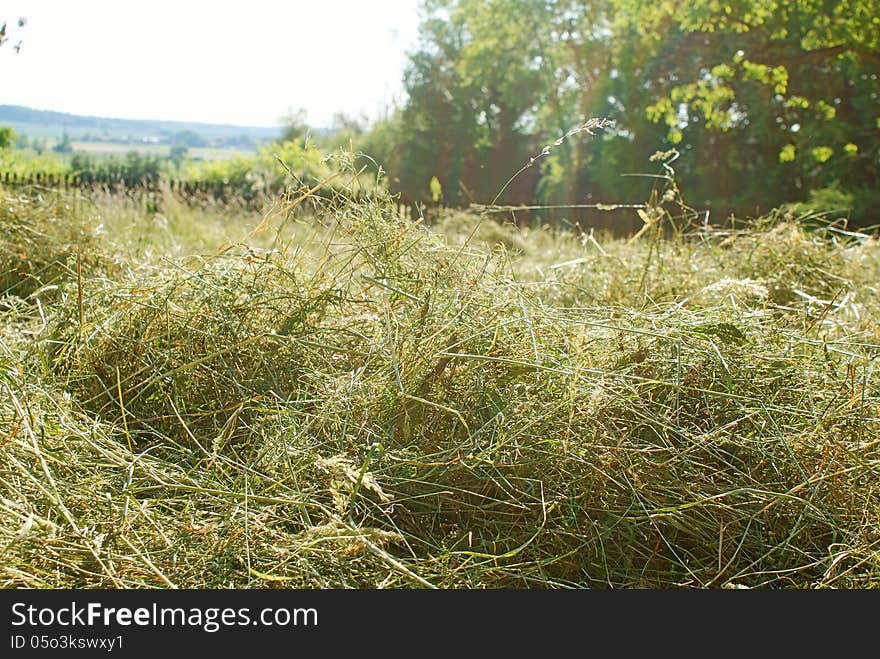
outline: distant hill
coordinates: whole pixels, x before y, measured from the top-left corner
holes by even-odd
[[[137,143],[181,143],[191,146],[208,146],[238,148],[252,148],[259,143],[279,138],[281,134],[281,127],[259,127],[161,120],[136,120],[78,115],[60,112],[40,110],[14,105],[0,105],[0,125],[12,126],[17,133],[31,137],[58,139],[66,132],[72,140],[83,141]]]

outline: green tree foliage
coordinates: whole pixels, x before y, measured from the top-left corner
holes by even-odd
[[[302,139],[268,144],[260,149],[256,157],[245,156],[240,154],[228,159],[197,162],[188,159],[182,162],[181,173],[185,179],[203,181],[230,186],[244,199],[252,199],[262,192],[287,188],[301,191],[305,187],[312,187],[326,181],[335,173],[326,153],[312,144],[305,144]],[[335,185],[331,184],[328,189],[336,189]]]
[[[174,146],[180,146],[192,148],[196,148],[209,146],[207,140],[193,130],[184,130],[174,133],[171,137],[171,141]]]
[[[708,199],[721,199],[734,208],[762,207],[805,196],[809,191],[839,182],[863,194],[880,186],[880,134],[876,126],[880,88],[880,14],[875,0],[824,2],[812,0],[794,2],[760,1],[723,3],[701,0],[694,2],[652,2],[628,0],[619,3],[629,25],[639,34],[639,46],[650,60],[661,63],[661,75],[650,76],[648,118],[665,126],[669,142],[684,144],[691,153],[688,165],[690,182]],[[868,208],[856,209],[863,217]]]
[[[97,158],[83,153],[74,153],[70,162],[70,172],[85,180],[120,180],[129,185],[133,185],[149,179],[154,180],[158,179],[162,168],[162,162],[158,157],[141,154],[135,151],[130,151],[122,158],[115,157]]]
[[[880,21],[876,0],[821,1],[612,0],[577,2],[573,0],[427,0],[422,3],[421,47],[410,56],[404,79],[407,102],[360,139],[360,146],[387,167],[392,187],[411,200],[430,201],[430,181],[436,176],[448,205],[491,200],[513,172],[572,127],[596,116],[614,119],[615,127],[594,137],[577,136],[558,146],[535,166],[526,169],[500,200],[565,203],[638,201],[652,182],[620,176],[625,173],[648,171],[651,153],[674,146],[683,153],[675,169],[688,200],[723,216],[733,211],[750,215],[785,202],[808,199],[810,191],[836,186],[851,192],[856,219],[869,220],[880,188]]]
[[[9,148],[15,144],[17,136],[15,132],[11,127],[5,126],[0,126],[0,149],[5,149]]]
[[[187,159],[189,150],[187,146],[183,144],[175,144],[170,150],[168,158],[173,164],[176,170],[179,171],[184,161]]]
[[[434,0],[424,3],[421,30],[422,49],[412,55],[403,80],[409,100],[394,119],[381,127],[386,131],[394,125],[394,137],[386,150],[393,184],[411,200],[431,201],[430,181],[437,176],[446,200],[455,203],[491,199],[509,176],[513,164],[526,158],[534,142],[531,131],[537,109],[545,102],[552,86],[542,71],[541,44],[533,38],[533,25],[541,22],[549,4],[514,0],[479,2],[475,0]],[[511,197],[530,198],[535,185],[511,189]]]
[[[281,142],[298,141],[303,141],[309,134],[309,127],[307,121],[307,115],[305,110],[301,108],[295,111],[291,110],[281,120],[283,130]]]
[[[68,133],[64,130],[62,137],[51,149],[57,153],[69,153],[73,152],[73,147],[71,139]]]
[[[624,184],[608,171],[631,171],[656,149],[659,133],[645,118],[643,109],[636,115],[620,117],[646,129],[638,132],[653,142],[651,149],[633,147],[632,128],[609,132],[598,139],[574,138],[553,144],[571,129],[594,116],[609,116],[623,111],[636,91],[622,83],[620,72],[632,70],[628,49],[614,50],[612,35],[614,4],[609,2],[509,0],[433,0],[423,3],[422,48],[412,55],[403,81],[409,99],[398,115],[387,164],[395,188],[411,199],[429,201],[431,178],[438,177],[447,203],[490,202],[512,174],[547,144],[555,145],[551,153],[536,166],[528,168],[503,192],[500,202],[516,202],[581,203],[604,192],[611,196],[624,196]]]

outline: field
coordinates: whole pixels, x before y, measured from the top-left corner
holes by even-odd
[[[300,195],[253,213],[215,204],[188,205],[168,193],[154,214],[123,197],[44,193],[36,196],[0,189],[0,496],[3,587],[87,588],[363,587],[518,588],[873,588],[880,585],[880,290],[880,244],[875,236],[785,210],[730,226],[690,225],[658,206],[645,205],[646,230],[634,238],[548,227],[517,227],[499,214],[444,211],[427,221],[404,220],[388,197],[315,199]]]
[[[137,144],[102,142],[73,142],[72,146],[75,152],[97,155],[123,156],[133,151],[144,155],[162,158],[169,158],[172,146],[165,144]],[[199,160],[225,160],[238,155],[254,155],[257,151],[247,151],[225,148],[193,147],[188,149],[187,156],[192,159]]]
[[[39,141],[40,150],[55,148],[66,136],[74,152],[98,156],[124,156],[131,152],[167,160],[175,144],[188,145],[187,158],[199,161],[227,160],[239,156],[256,156],[259,146],[279,136],[281,129],[157,120],[132,120],[75,115],[66,113],[37,110],[20,106],[0,105],[0,126],[8,126],[30,146]],[[58,160],[67,161],[68,155],[58,154]]]

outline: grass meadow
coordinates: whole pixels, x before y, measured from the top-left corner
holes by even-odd
[[[50,588],[872,588],[880,585],[880,249],[876,235],[785,210],[723,226],[680,223],[654,206],[641,209],[646,230],[636,237],[512,223],[502,214],[444,210],[428,221],[406,219],[382,192],[360,200],[295,193],[256,212],[207,203],[192,205],[167,193],[156,213],[122,196],[0,189],[0,582],[5,587]]]
[[[99,156],[111,156],[122,157],[133,151],[142,155],[162,158],[169,158],[172,147],[166,144],[139,144],[104,142],[78,142],[74,141],[72,146],[75,152]],[[188,157],[197,160],[225,160],[246,154],[251,156],[251,152],[228,148],[200,147],[192,147],[188,149]]]

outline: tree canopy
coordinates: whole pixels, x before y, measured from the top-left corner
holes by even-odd
[[[630,202],[638,198],[637,181],[620,174],[647,170],[650,154],[673,147],[682,153],[675,170],[691,202],[722,214],[761,212],[785,202],[805,199],[812,191],[831,188],[844,191],[856,218],[866,222],[880,201],[880,17],[875,0],[832,2],[819,1],[615,0],[576,2],[572,0],[427,0],[422,3],[421,46],[410,56],[404,79],[407,101],[362,141],[383,160],[396,190],[413,200],[430,201],[432,179],[442,187],[445,204],[491,201],[514,171],[542,149],[591,117],[606,117],[616,123],[600,134],[566,140],[506,189],[502,201],[570,204],[588,201]]]

